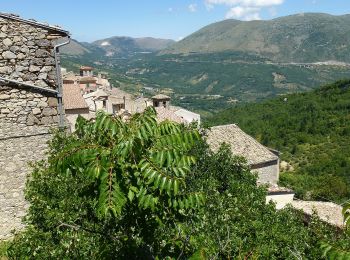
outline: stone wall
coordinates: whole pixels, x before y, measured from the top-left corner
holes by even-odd
[[[47,146],[47,142],[50,138],[49,129],[57,126],[58,117],[57,104],[57,97],[44,89],[56,90],[56,70],[55,66],[54,49],[57,39],[62,37],[62,33],[50,29],[7,18],[0,18],[0,77],[11,80],[26,83],[22,85],[15,82],[4,81],[0,82],[0,240],[11,237],[11,230],[18,230],[22,228],[21,218],[25,215],[28,205],[24,198],[24,190],[26,177],[30,170],[28,162],[44,159]],[[45,88],[41,90],[32,86]]]
[[[55,89],[55,82],[56,78],[55,69],[54,46],[60,36],[51,31],[15,20],[0,18],[0,49],[1,53],[0,62],[0,76],[4,78],[14,80],[41,87],[51,89]],[[51,124],[57,121],[57,102],[55,96],[48,97],[47,94],[38,92],[34,93],[30,87],[19,89],[9,85],[0,85],[0,118],[6,118],[12,122],[25,123],[29,125],[38,124]]]
[[[31,171],[27,163],[34,161],[40,160],[44,158],[44,154],[47,148],[47,142],[51,137],[48,133],[48,128],[44,126],[35,126],[29,127],[23,124],[18,124],[8,123],[0,120],[0,202],[0,240],[8,239],[12,235],[11,231],[19,231],[23,226],[21,219],[26,213],[28,205],[24,198],[24,190],[27,173]]]
[[[48,96],[33,89],[23,88],[20,87],[0,86],[0,119],[15,123],[24,124],[29,126],[34,125],[50,125],[58,122],[57,103],[57,98],[50,96]]]
[[[273,161],[260,164],[259,165],[255,165],[251,167],[253,172],[257,172],[258,174],[258,183],[265,184],[277,184],[279,179],[279,160],[275,160],[277,161]]]

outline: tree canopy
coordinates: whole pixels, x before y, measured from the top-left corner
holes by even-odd
[[[202,138],[197,129],[167,121],[158,124],[154,110],[150,108],[142,114],[137,114],[126,122],[118,118],[99,112],[95,120],[79,119],[75,134],[57,133],[51,142],[48,160],[36,163],[26,185],[26,198],[31,204],[25,221],[26,229],[16,235],[13,241],[6,245],[7,255],[14,259],[165,259],[257,259],[293,259],[297,258],[320,259],[323,253],[318,242],[322,241],[339,249],[349,248],[348,236],[314,218],[309,226],[304,224],[303,214],[291,208],[277,211],[273,203],[265,204],[266,188],[256,186],[256,177],[242,159],[232,156],[228,147],[224,145],[214,154]]]

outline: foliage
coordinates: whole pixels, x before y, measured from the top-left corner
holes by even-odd
[[[204,249],[209,259],[288,259],[297,256],[313,259],[320,257],[319,248],[315,246],[315,242],[309,229],[303,225],[301,215],[293,209],[288,209],[277,212],[273,204],[266,204],[265,198],[266,194],[265,187],[256,187],[256,176],[254,176],[241,158],[231,157],[229,147],[222,147],[216,154],[204,149],[198,149],[197,157],[202,163],[196,165],[194,172],[189,181],[191,187],[196,190],[202,188],[206,196],[206,207],[200,210],[198,214],[201,221],[191,224],[193,234],[190,241],[199,249]]]
[[[156,123],[154,110],[148,110],[143,114],[136,114],[128,123],[100,112],[95,120],[87,121],[79,118],[75,134],[58,133],[51,143],[48,163],[42,162],[37,163],[27,184],[26,197],[31,204],[26,219],[27,229],[16,236],[7,251],[10,257],[16,259],[150,259],[174,258],[179,259],[293,259],[297,258],[320,259],[322,255],[318,241],[325,241],[329,244],[349,248],[347,237],[314,218],[309,226],[304,225],[302,214],[291,208],[277,211],[272,203],[265,203],[266,188],[256,186],[256,176],[251,173],[244,159],[232,156],[228,147],[224,146],[216,153],[211,152],[196,130],[170,122]]]
[[[52,142],[48,164],[42,162],[37,164],[27,184],[26,197],[31,204],[27,218],[28,229],[17,236],[10,251],[12,257],[21,258],[28,255],[38,258],[112,258],[116,255],[121,258],[128,258],[163,256],[178,254],[182,249],[182,238],[176,227],[176,223],[186,216],[190,216],[204,203],[202,194],[195,191],[188,192],[184,181],[196,159],[188,152],[199,137],[197,130],[187,129],[183,126],[167,121],[160,123],[156,122],[154,109],[150,108],[145,113],[134,115],[129,122],[124,122],[118,117],[112,117],[100,112],[95,120],[89,122],[79,117],[75,134],[71,135],[57,135]]]
[[[350,80],[343,80],[326,86],[309,93],[287,95],[257,104],[249,104],[242,106],[237,106],[217,114],[209,120],[210,124],[217,124],[236,123],[245,131],[253,136],[265,145],[281,151],[281,159],[291,163],[295,170],[288,173],[282,173],[280,177],[281,184],[289,186],[296,190],[298,198],[322,200],[342,201],[350,198],[350,160],[349,156],[350,152],[350,127],[348,123],[350,108]]]
[[[323,250],[323,256],[326,257],[331,260],[346,259],[350,259],[350,251],[349,249],[345,250],[343,248],[332,245],[328,244],[330,243],[323,242],[321,245],[321,249]],[[342,214],[343,212],[344,219],[344,223],[346,227],[346,232],[350,233],[349,232],[350,222],[350,202],[348,202],[344,204]]]
[[[0,240],[0,260],[4,260],[7,259],[7,252],[8,248],[9,244],[8,246],[9,243],[5,241],[3,241],[1,242]]]

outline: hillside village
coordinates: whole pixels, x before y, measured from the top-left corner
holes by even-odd
[[[125,119],[136,113],[142,113],[147,107],[152,106],[156,109],[159,121],[170,120],[175,122],[188,124],[193,123],[200,125],[200,115],[180,107],[172,106],[170,97],[160,93],[150,98],[142,96],[135,96],[111,85],[105,73],[99,73],[95,75],[92,67],[86,66],[81,66],[78,76],[72,72],[67,72],[62,68],[63,86],[63,101],[67,120],[70,128],[74,129],[76,118],[80,115],[87,119],[94,118],[98,110],[102,110],[110,114],[121,116]]]
[[[0,240],[7,239],[12,236],[11,230],[20,230],[23,226],[21,220],[29,206],[24,198],[24,189],[26,177],[30,172],[28,162],[44,159],[48,141],[52,135],[50,129],[55,128],[66,128],[73,133],[76,120],[79,115],[90,120],[94,119],[98,110],[102,110],[110,114],[121,117],[126,120],[136,113],[142,113],[147,107],[151,106],[155,108],[159,122],[168,120],[183,124],[197,123],[200,128],[201,120],[200,115],[181,107],[171,106],[171,97],[160,93],[150,98],[133,95],[113,86],[105,73],[95,72],[93,68],[82,64],[78,75],[60,68],[59,48],[70,41],[70,33],[58,27],[45,24],[32,20],[25,20],[15,15],[0,13],[0,47],[2,51],[0,63],[0,200]],[[268,191],[267,202],[273,200],[279,209],[289,204],[303,210],[308,216],[315,209],[322,219],[339,227],[343,225],[341,214],[341,207],[332,203],[293,200],[294,192],[286,188],[278,186],[280,167],[279,153],[262,145],[253,138],[241,130],[237,124],[211,127],[207,132],[205,137],[211,149],[215,151],[223,143],[229,144],[234,155],[244,157],[251,168],[258,176],[258,185],[266,185]]]

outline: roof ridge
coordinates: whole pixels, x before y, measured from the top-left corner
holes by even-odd
[[[6,18],[18,21],[32,25],[39,27],[44,28],[62,33],[68,36],[70,35],[69,31],[65,30],[60,27],[56,25],[51,25],[44,23],[39,22],[34,19],[25,19],[16,14],[0,12],[0,17]]]

